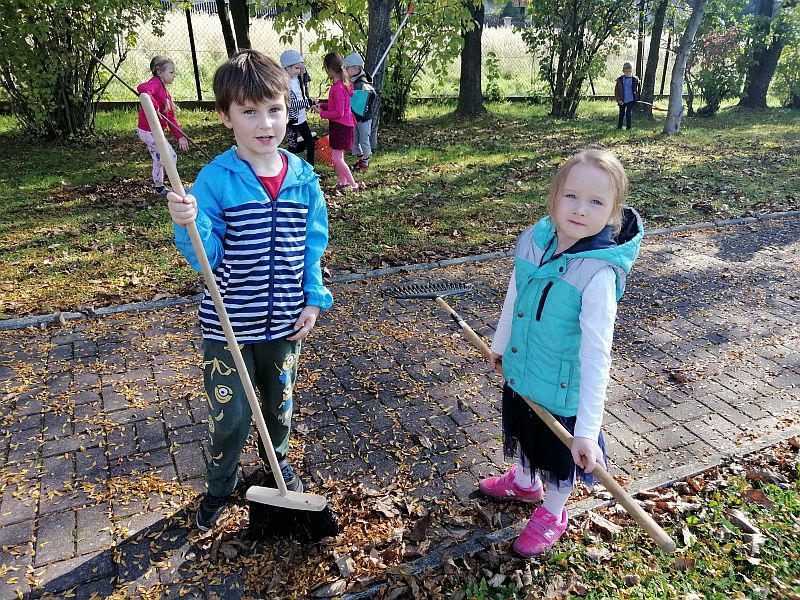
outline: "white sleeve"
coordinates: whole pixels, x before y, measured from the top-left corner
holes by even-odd
[[[574,436],[597,440],[602,424],[606,392],[609,378],[614,325],[617,307],[616,292],[616,278],[613,268],[604,268],[594,275],[583,292],[580,319],[581,334],[580,357],[580,396]]]
[[[512,272],[501,314],[495,333],[491,347],[492,351],[497,354],[502,355],[510,339],[513,316],[514,303],[515,303],[517,292],[515,281],[515,273],[512,269]]]

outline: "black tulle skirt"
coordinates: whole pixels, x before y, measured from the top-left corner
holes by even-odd
[[[582,468],[576,465],[569,450],[562,442],[513,389],[506,383],[503,388],[502,409],[503,447],[506,459],[519,458],[524,468],[532,473],[537,472],[541,478],[551,486],[561,487],[565,485],[572,486],[577,475],[586,485],[593,485],[595,481],[593,476],[584,472]],[[553,415],[573,435],[577,416],[566,417]],[[601,432],[597,441],[602,451],[604,462],[606,458],[606,448]]]

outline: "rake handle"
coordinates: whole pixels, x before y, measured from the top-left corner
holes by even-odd
[[[671,553],[677,548],[674,541],[609,473],[603,466],[598,463],[591,474],[599,480],[615,499],[658,545],[664,552]],[[527,397],[522,396],[525,402],[536,414],[567,447],[571,448],[573,437],[567,430],[550,412]],[[449,314],[451,318],[457,322],[468,339],[480,352],[488,360],[491,355],[491,349],[442,297],[436,296],[436,303]]]
[[[264,418],[244,360],[210,265],[196,224],[193,222],[186,226],[194,251],[200,265],[205,284],[211,296],[223,329],[227,343],[240,377],[255,423],[268,457],[280,494],[286,497],[288,490],[281,474],[280,468]],[[182,197],[186,194],[175,164],[168,149],[168,144],[163,131],[160,126],[157,114],[149,94],[140,94],[140,101],[148,120],[158,148],[160,156],[173,190]]]

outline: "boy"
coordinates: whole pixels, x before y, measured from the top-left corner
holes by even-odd
[[[367,171],[372,151],[371,144],[372,113],[373,109],[375,92],[372,86],[372,79],[368,73],[363,70],[364,61],[360,54],[353,53],[344,58],[344,65],[355,90],[364,90],[370,93],[364,116],[353,113],[357,122],[354,132],[354,144],[351,153],[358,158],[354,167]]]
[[[253,384],[260,393],[261,408],[281,467],[281,475],[290,491],[303,491],[303,486],[287,459],[292,411],[292,391],[296,377],[301,341],[312,331],[320,310],[330,308],[333,298],[322,282],[320,260],[328,241],[328,224],[326,208],[317,177],[310,165],[300,158],[278,149],[288,127],[289,81],[287,73],[273,61],[257,51],[245,50],[232,57],[216,71],[213,83],[217,111],[224,125],[232,130],[237,144],[201,169],[190,195],[181,198],[173,192],[168,195],[170,213],[174,223],[177,246],[195,269],[200,269],[184,226],[195,220]],[[216,523],[236,485],[239,456],[250,430],[251,412],[210,295],[207,290],[198,309],[203,339],[204,385],[209,408],[210,460],[207,469],[207,491],[194,520],[200,530],[207,531]],[[258,448],[268,476],[267,485],[276,485],[260,439]]]
[[[617,128],[621,130],[624,116],[626,124],[626,129],[630,130],[632,126],[631,119],[633,106],[639,100],[640,94],[640,85],[639,78],[632,74],[632,66],[630,62],[625,62],[623,66],[623,74],[616,81],[614,96],[619,106],[619,116]]]

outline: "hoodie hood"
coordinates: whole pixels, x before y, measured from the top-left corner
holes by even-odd
[[[299,157],[282,149],[277,149],[281,154],[287,158],[287,168],[286,185],[301,185],[306,184],[318,178],[311,165]],[[233,145],[230,149],[215,157],[210,164],[215,166],[235,173],[244,174],[249,172],[254,174],[252,167],[237,155],[237,147]]]

